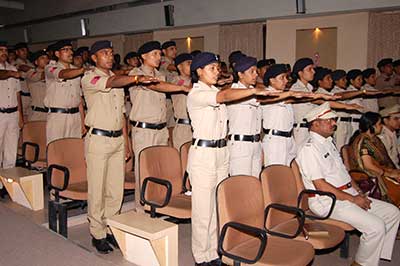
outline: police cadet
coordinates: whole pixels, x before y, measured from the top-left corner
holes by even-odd
[[[177,53],[177,49],[175,41],[166,41],[161,45],[162,51],[162,55],[160,63],[159,71],[165,76],[167,82],[172,82],[176,77],[178,75],[174,61],[176,57]],[[170,94],[167,94],[166,103],[167,101],[167,126],[169,133],[169,140],[171,147],[173,144],[173,132],[175,125],[173,106],[171,96]]]
[[[227,105],[229,126],[229,130],[228,137],[229,141],[228,145],[229,149],[229,173],[231,176],[240,174],[245,175],[258,176],[261,170],[262,164],[262,149],[260,141],[261,125],[261,112],[260,103],[254,98],[237,102]],[[237,60],[234,69],[234,82],[231,87],[234,89],[253,89],[256,83],[257,73],[257,60],[252,57],[244,56]]]
[[[192,132],[191,125],[187,110],[187,103],[186,105],[187,94],[183,92],[171,94],[172,103],[173,103],[174,116],[176,123],[173,132],[173,144],[175,148],[179,151],[181,146],[192,139]],[[177,76],[172,80],[172,84],[183,85],[191,88],[190,67],[193,58],[190,54],[186,53],[182,53],[176,57],[175,62],[179,76]]]
[[[46,132],[47,136],[47,144],[56,139],[71,137],[80,138],[85,131],[83,119],[84,115],[83,105],[81,99],[80,77],[84,72],[85,68],[77,68],[72,65],[73,53],[71,41],[66,40],[59,41],[54,45],[55,55],[58,60],[56,64],[48,64],[45,68],[46,88],[47,86],[46,95],[44,102],[45,106],[49,109]]]
[[[48,54],[43,50],[35,52],[32,56],[32,60],[36,67],[28,71],[26,77],[27,85],[31,93],[31,99],[32,97],[31,106],[32,112],[28,119],[30,121],[46,121],[48,109],[44,105],[44,99],[46,95],[46,91],[45,74],[44,70],[49,62]]]
[[[368,68],[362,71],[363,80],[365,84],[362,86],[361,90],[367,92],[371,91],[374,92],[380,92],[375,88],[376,82],[376,70],[373,68]],[[379,110],[378,100],[376,96],[375,97],[369,96],[371,97],[364,97],[363,101],[363,105],[365,109],[366,113],[368,111],[377,113]]]
[[[310,130],[310,135],[305,144],[300,150],[296,159],[299,165],[303,181],[306,189],[315,189],[333,193],[336,197],[336,202],[330,218],[348,223],[362,233],[360,240],[360,244],[352,266],[378,266],[380,258],[390,260],[400,220],[400,213],[397,207],[391,204],[364,196],[356,183],[352,180],[345,167],[338,151],[332,141],[332,135],[335,129],[337,115],[329,108],[329,104],[326,103],[311,110],[305,117],[308,123]],[[312,211],[319,216],[326,216],[330,210],[332,200],[326,196],[315,195],[308,199],[308,203]]]
[[[14,66],[10,65],[7,61],[8,52],[6,43],[1,41],[0,42],[0,168],[11,168],[15,166],[16,161],[19,132],[19,128],[22,128],[23,122],[24,122],[22,113],[21,98],[19,93],[21,89],[19,78],[20,78],[20,74]]]
[[[92,236],[92,243],[100,253],[108,253],[113,250],[109,243],[118,249],[118,244],[106,224],[106,220],[119,212],[123,200],[124,167],[125,159],[130,157],[130,152],[126,121],[124,114],[125,110],[124,103],[124,92],[123,87],[129,84],[150,81],[155,79],[141,76],[117,76],[111,71],[113,63],[113,50],[111,42],[105,40],[95,42],[92,46],[90,51],[92,60],[96,63],[96,68],[86,72],[82,80],[82,88],[88,107],[85,125],[90,128],[85,139],[85,155],[87,167],[88,187],[88,216],[90,224],[90,232]]]
[[[76,51],[76,54],[81,56],[82,60],[83,67],[87,69],[87,68],[91,68],[93,66],[90,63],[90,56],[89,47],[85,46],[80,46],[82,47],[78,47]]]
[[[139,67],[140,65],[139,55],[135,52],[128,52],[124,58],[124,64],[123,69],[127,69],[131,70],[136,67]]]
[[[400,129],[400,105],[396,104],[396,105],[383,109],[378,113],[382,116],[383,124],[384,124],[381,133],[377,136],[380,138],[384,145],[390,158],[395,165],[398,170],[400,168],[399,157],[399,151],[400,153],[399,145],[397,139],[396,131]]]
[[[362,71],[358,69],[353,69],[349,71],[348,72],[346,76],[349,86],[348,85],[347,91],[353,91],[357,92],[358,91],[363,92],[361,89],[363,82],[363,80]],[[361,115],[360,113],[356,112],[352,112],[351,114],[352,120],[352,124],[351,122],[352,127],[351,136],[359,129],[359,123]],[[359,97],[356,97],[348,102],[362,106],[363,106],[363,99]]]
[[[393,65],[394,74],[395,86],[400,86],[400,59],[393,61],[392,65]]]
[[[26,74],[30,69],[34,68],[34,65],[28,60],[29,52],[28,47],[26,43],[19,43],[14,46],[14,48],[16,52],[17,58],[14,63],[14,67],[15,65],[21,74],[20,84],[21,83],[21,96],[22,101],[23,113],[26,121],[31,112],[31,95],[28,87],[26,83]]]
[[[143,64],[138,68],[134,68],[128,75],[145,75],[157,78],[160,81],[156,84],[151,84],[148,86],[134,86],[130,88],[130,97],[132,104],[132,109],[130,113],[130,122],[132,126],[132,142],[135,158],[135,179],[136,191],[140,191],[139,172],[139,159],[140,151],[147,147],[158,145],[168,145],[168,132],[166,128],[166,99],[165,92],[188,91],[187,87],[172,84],[165,82],[165,77],[155,68],[159,67],[161,56],[161,44],[157,41],[151,41],[144,44],[139,48],[138,52],[143,60]],[[144,211],[140,204],[140,193],[135,193],[136,211]]]
[[[217,250],[218,237],[216,220],[215,193],[217,184],[228,176],[229,164],[229,157],[226,138],[227,132],[227,109],[224,103],[242,99],[256,94],[267,95],[272,94],[262,89],[235,89],[229,88],[221,90],[215,87],[219,74],[219,64],[218,59],[213,53],[203,52],[194,57],[191,66],[193,89],[188,93],[187,103],[189,114],[192,120],[193,134],[193,141],[189,151],[188,164],[188,171],[192,186],[192,249],[196,265],[220,265]]]
[[[393,59],[391,58],[383,58],[378,62],[377,67],[380,71],[380,75],[377,77],[376,84],[375,88],[379,90],[385,89],[388,88],[394,88],[395,84],[395,79],[393,76]],[[395,96],[388,96],[386,97],[382,97],[378,99],[379,106],[381,109],[387,107],[393,106],[394,104],[398,103],[398,98]]]
[[[293,78],[297,80],[292,86],[290,90],[296,91],[311,92],[313,91],[313,86],[309,83],[313,80],[315,72],[313,59],[308,58],[301,58],[294,63],[292,74]],[[295,119],[294,130],[294,138],[297,145],[301,145],[308,137],[308,132],[306,124],[303,120],[306,113],[307,113],[317,105],[310,102],[300,103],[293,106],[294,110]]]

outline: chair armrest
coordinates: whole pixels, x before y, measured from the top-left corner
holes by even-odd
[[[252,264],[256,263],[260,259],[263,254],[267,244],[267,235],[265,230],[254,227],[240,223],[236,222],[229,222],[225,224],[222,229],[220,237],[218,243],[218,250],[220,254],[236,261],[239,261],[248,264]],[[260,245],[257,254],[254,258],[246,258],[230,253],[223,248],[223,245],[228,228],[232,228],[237,230],[245,234],[258,238],[260,241]]]
[[[324,220],[328,219],[333,211],[336,201],[336,197],[333,193],[329,192],[322,191],[318,190],[310,190],[306,189],[302,191],[301,192],[298,197],[297,202],[298,209],[302,201],[304,195],[315,195],[315,194],[323,196],[327,196],[331,198],[332,199],[332,203],[328,214],[326,216],[322,217],[317,216],[313,215],[309,215],[305,214],[306,217],[312,219],[320,220]]]
[[[53,189],[57,192],[63,191],[68,187],[69,181],[69,169],[66,167],[59,165],[55,164],[51,164],[53,165],[48,166],[47,173],[47,181],[49,189]],[[57,170],[62,171],[64,175],[63,186],[61,187],[54,186],[52,182],[52,178],[53,170]]]
[[[166,206],[169,202],[171,197],[172,191],[172,184],[167,180],[154,177],[148,177],[144,179],[140,196],[140,201],[141,199],[142,204],[147,204],[154,208],[161,208]],[[163,203],[161,204],[156,203],[152,201],[146,200],[145,196],[147,185],[149,182],[164,186],[167,188],[167,192]]]
[[[294,235],[290,235],[279,232],[276,232],[266,228],[267,233],[275,236],[292,239],[298,236],[303,230],[305,219],[305,214],[303,210],[299,208],[285,205],[276,203],[272,203],[265,208],[264,215],[264,224],[265,224],[271,209],[275,209],[283,212],[290,213],[295,215],[298,221],[298,227],[295,234]]]
[[[26,162],[29,168],[33,163],[34,163],[38,161],[39,153],[39,145],[35,143],[29,142],[24,142],[22,145],[22,155],[23,161],[25,164]],[[26,158],[27,148],[29,146],[31,146],[34,150],[34,156],[33,160],[29,160]]]

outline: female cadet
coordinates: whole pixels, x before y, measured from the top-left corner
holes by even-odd
[[[226,140],[227,130],[227,107],[222,103],[238,100],[255,95],[268,95],[273,94],[262,89],[229,89],[219,90],[214,86],[217,82],[218,76],[218,58],[212,53],[204,52],[197,55],[192,61],[191,68],[193,87],[188,96],[187,101],[188,111],[192,122],[193,132],[193,139],[188,158],[188,170],[192,186],[192,250],[197,265],[220,265],[217,250],[217,233],[215,199],[215,193],[217,184],[228,176],[229,157]]]

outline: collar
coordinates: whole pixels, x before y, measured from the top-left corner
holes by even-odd
[[[332,137],[330,137],[326,138],[319,134],[315,132],[311,131],[310,132],[310,137],[314,140],[321,144],[324,144],[328,142],[332,142]]]
[[[197,87],[203,89],[210,90],[214,90],[219,91],[219,89],[213,85],[210,86],[203,82],[199,80],[197,83],[194,84],[198,84]]]
[[[94,71],[95,73],[101,76],[106,76],[108,77],[113,76],[115,75],[110,69],[108,74],[96,67],[95,66]]]

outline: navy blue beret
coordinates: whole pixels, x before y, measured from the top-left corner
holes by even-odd
[[[7,47],[7,42],[3,41],[0,40],[0,47]]]
[[[167,41],[162,44],[162,49],[166,49],[172,46],[176,46],[176,42],[174,41]]]
[[[142,45],[138,50],[138,54],[141,55],[145,54],[154,50],[161,50],[161,46],[160,42],[156,41],[151,41]]]
[[[373,68],[369,68],[365,69],[363,72],[362,70],[362,75],[364,79],[366,79],[370,77],[371,75],[376,74],[376,70]]]
[[[288,70],[285,64],[274,64],[267,70],[263,78],[264,85],[268,86],[269,84],[269,80],[272,78],[274,78],[279,75],[283,73],[287,73]]]
[[[400,66],[400,59],[393,61],[392,65],[393,63],[393,67],[395,67]]]
[[[348,81],[353,80],[359,76],[362,76],[362,71],[359,69],[354,69],[350,70],[347,74],[347,79]]]
[[[383,58],[385,59],[381,59],[378,63],[377,65],[378,69],[385,66],[389,64],[392,64],[393,63],[393,59],[391,58]]]
[[[175,59],[175,65],[177,66],[185,61],[189,60],[193,60],[193,56],[191,54],[187,53],[181,53],[183,54],[179,54]]]
[[[77,50],[75,52],[76,55],[81,55],[84,53],[82,52],[88,51],[89,53],[89,47],[85,46],[84,46],[77,48]]]
[[[342,79],[340,78],[346,77],[346,72],[344,70],[340,69],[333,71],[331,75],[334,82],[335,81]]]
[[[98,51],[103,49],[112,48],[112,42],[111,42],[107,40],[99,40],[101,41],[96,41],[91,47],[90,52],[92,55],[96,53]]]
[[[257,65],[257,59],[252,57],[244,56],[243,56],[237,60],[235,65],[234,67],[234,71],[237,72],[244,72],[251,67]]]
[[[55,46],[55,43],[51,44],[49,44],[46,49],[46,51],[55,51],[54,46],[55,48],[54,44]]]
[[[261,59],[263,60],[259,60],[257,63],[257,68],[261,68],[267,66],[268,66],[268,62],[267,59]]]
[[[322,67],[317,67],[316,69],[315,67],[315,72],[316,72],[314,76],[314,80],[316,83],[321,80],[323,80],[324,77],[332,73],[332,71],[330,69]]]
[[[63,47],[70,46],[72,47],[72,44],[70,40],[63,40],[56,42],[53,46],[53,50],[56,51],[57,51],[63,48]]]
[[[36,52],[31,55],[31,61],[33,62],[39,58],[40,57],[44,55],[48,56],[47,55],[47,54],[45,50],[40,50]]]
[[[139,57],[139,54],[133,51],[128,53],[127,53],[124,58],[124,63],[127,64],[128,64],[127,60],[128,60],[135,57]]]
[[[16,50],[24,48],[28,48],[27,43],[23,42],[19,42],[21,43],[17,43],[14,47],[15,51]]]
[[[190,67],[191,72],[195,72],[198,68],[201,68],[212,63],[217,62],[218,62],[218,58],[215,54],[208,52],[202,52],[194,57],[192,61],[191,68]]]
[[[195,50],[190,53],[191,54],[193,58],[197,55],[201,53],[201,51],[199,50]]]
[[[243,56],[246,56],[240,51],[239,50],[231,52],[228,58],[228,60],[230,64],[234,63]]]
[[[298,74],[298,72],[303,70],[306,67],[314,64],[313,60],[310,58],[301,58],[296,61],[293,67],[293,72],[294,74]]]

